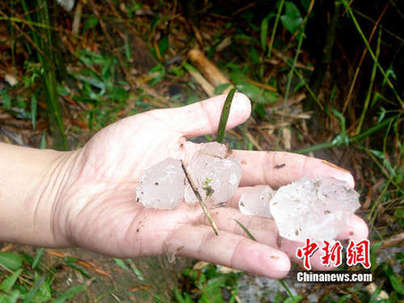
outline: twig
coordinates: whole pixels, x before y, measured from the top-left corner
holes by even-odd
[[[199,192],[196,188],[196,187],[186,169],[184,165],[183,161],[181,161],[181,165],[187,180],[193,192],[197,198],[203,211],[216,235],[219,235],[219,232],[217,226],[209,212],[209,211]]]
[[[401,232],[401,233],[394,235],[387,239],[382,241],[382,245],[381,248],[386,248],[391,246],[395,246],[399,244],[401,247],[404,242],[404,232]]]

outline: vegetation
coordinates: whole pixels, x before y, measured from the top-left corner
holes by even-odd
[[[246,124],[228,133],[226,139],[233,148],[265,150],[287,150],[324,158],[350,170],[354,175],[361,196],[362,208],[360,215],[368,221],[371,230],[372,262],[375,290],[369,290],[362,284],[313,287],[293,296],[285,283],[285,290],[266,298],[276,302],[304,302],[311,293],[318,292],[321,302],[397,302],[403,299],[403,253],[398,249],[403,243],[404,212],[403,125],[404,15],[397,0],[375,2],[338,0],[330,1],[289,0],[244,2],[240,1],[142,1],[127,0],[79,1],[71,12],[66,11],[54,1],[40,0],[13,0],[0,3],[0,140],[16,144],[63,149],[75,148],[85,143],[91,134],[120,118],[154,108],[183,105],[207,97],[210,93],[198,77],[206,77],[215,94],[227,91],[232,85],[250,97],[253,103],[253,117]],[[73,298],[91,299],[89,292],[93,281],[110,274],[91,263],[68,255],[51,255],[42,249],[35,250],[4,244],[0,249],[0,302],[66,302]],[[238,280],[244,273],[225,273],[220,267],[205,265],[201,267],[188,267],[181,275],[170,300],[181,302],[238,302]],[[157,294],[143,280],[143,273],[129,260],[114,260],[114,267],[130,274],[138,285],[119,295],[113,290],[106,294],[96,293],[97,302],[104,300],[131,300],[133,294],[143,293],[159,301],[169,300]],[[191,57],[188,51],[199,48],[228,80],[215,83]],[[60,287],[59,273],[68,271],[79,277],[72,287]]]

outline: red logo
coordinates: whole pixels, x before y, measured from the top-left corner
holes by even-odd
[[[363,240],[357,243],[351,240],[350,241],[346,250],[347,265],[350,266],[361,264],[364,268],[369,269],[371,265],[370,262],[370,244],[369,240]],[[321,264],[325,266],[332,266],[339,267],[342,263],[342,259],[343,245],[338,241],[333,241],[331,242],[323,240],[321,247],[322,254],[321,257]],[[303,259],[304,268],[311,271],[311,264],[310,259],[320,247],[320,245],[313,241],[313,243],[308,237],[305,242],[305,246],[297,248],[296,255],[298,259]]]
[[[313,242],[312,243],[308,237],[306,240],[306,245],[302,248],[298,248],[296,254],[296,256],[300,259],[304,258],[303,259],[303,261],[304,267],[308,270],[312,269],[311,268],[310,258],[311,258],[313,254],[317,251],[319,247],[317,243]]]
[[[355,242],[351,240],[347,248],[347,254],[346,252],[347,260],[347,265],[352,266],[359,264],[360,264],[367,269],[369,269],[371,265],[370,262],[370,244],[369,240],[364,240],[355,244]]]

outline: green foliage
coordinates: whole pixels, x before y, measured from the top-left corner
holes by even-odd
[[[55,269],[47,268],[40,263],[40,258],[45,250],[39,248],[38,252],[34,258],[24,253],[23,254],[12,252],[0,252],[0,303],[22,302],[24,303],[39,302],[56,302],[60,303],[73,298],[78,293],[87,289],[85,285],[75,286],[65,291],[57,298],[52,287],[54,279]]]
[[[192,291],[187,291],[175,289],[173,293],[176,302],[197,302],[201,303],[218,302],[216,303],[225,302],[235,302],[235,297],[237,294],[237,280],[240,274],[232,273],[221,273],[217,266],[210,264],[199,270],[187,268],[183,273],[183,278],[191,280],[191,285]]]
[[[220,143],[223,143],[224,136],[228,119],[230,112],[231,106],[236,89],[234,87],[228,94],[226,98],[225,102],[223,106],[220,118],[218,129],[216,141]]]
[[[12,252],[0,252],[0,265],[1,265],[12,271],[15,271],[21,268],[23,260],[23,259],[19,254]]]
[[[284,27],[292,34],[294,34],[299,28],[303,21],[303,19],[300,13],[300,12],[296,6],[293,2],[288,1],[286,2],[285,3],[285,14],[280,17],[281,21]]]
[[[117,119],[117,113],[126,106],[126,102],[130,94],[125,87],[127,83],[117,80],[118,66],[119,64],[116,58],[112,56],[98,54],[87,50],[82,50],[78,52],[78,56],[84,67],[84,68],[77,72],[70,72],[71,76],[81,83],[81,87],[76,95],[72,96],[74,100],[90,104],[90,109],[87,113],[88,117],[88,124],[91,129],[98,129]],[[63,95],[70,93],[63,87],[59,87],[59,93]]]

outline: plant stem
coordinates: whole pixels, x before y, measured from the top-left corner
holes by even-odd
[[[284,4],[285,0],[281,0],[279,5],[275,20],[274,25],[271,36],[270,43],[268,48],[268,52],[267,57],[270,58],[271,56],[272,50],[276,32],[280,17]]]
[[[374,133],[375,132],[384,127],[393,121],[396,117],[392,117],[392,118],[387,119],[373,127],[367,130],[362,133],[349,138],[349,142],[354,143],[358,142]],[[331,148],[332,147],[341,145],[343,143],[338,143],[338,144],[331,142],[325,142],[323,143],[322,143],[305,148],[300,149],[295,151],[295,153],[307,153],[319,150]]]
[[[356,131],[357,134],[359,134],[365,117],[371,97],[376,73],[377,67],[375,62],[374,62],[371,74],[371,78],[368,90],[363,108],[359,121]],[[378,58],[380,53],[381,37],[381,30],[379,30],[379,35],[377,43],[376,58],[377,60]]]
[[[191,188],[198,200],[201,207],[211,226],[216,235],[219,235],[219,232],[217,226],[212,217],[207,207],[195,185],[192,180],[183,163],[183,161],[181,161],[181,165],[187,180],[190,185]]]
[[[377,67],[382,74],[385,80],[388,85],[392,90],[397,100],[398,100],[402,107],[404,107],[404,101],[403,101],[390,80],[388,76],[385,72],[383,68],[378,61],[376,56],[372,49],[371,49],[370,45],[365,36],[351,8],[346,1],[347,0],[343,0],[343,2],[347,11],[355,25],[356,29],[360,35],[368,50],[373,60],[377,66]]]

